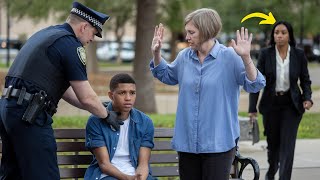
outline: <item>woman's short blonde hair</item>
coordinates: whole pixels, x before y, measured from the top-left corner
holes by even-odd
[[[192,12],[185,17],[185,25],[190,22],[192,22],[195,27],[199,30],[200,36],[200,41],[203,42],[216,37],[220,31],[222,27],[222,24],[221,19],[219,15],[216,10],[207,8],[202,8]]]

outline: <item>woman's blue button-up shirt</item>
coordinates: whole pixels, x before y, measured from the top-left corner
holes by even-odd
[[[175,151],[195,153],[210,153],[225,152],[236,146],[235,141],[240,135],[240,131],[238,119],[238,110],[240,87],[243,86],[243,89],[248,92],[256,92],[262,89],[265,85],[265,80],[262,74],[258,71],[256,80],[251,81],[247,78],[245,68],[241,57],[237,55],[233,48],[228,48],[216,41],[214,47],[201,65],[195,51],[190,48],[186,48],[179,53],[174,62],[168,64],[163,58],[160,63],[155,67],[152,59],[150,63],[150,68],[154,76],[162,82],[169,85],[179,85],[178,105],[177,107],[176,120],[172,145]]]

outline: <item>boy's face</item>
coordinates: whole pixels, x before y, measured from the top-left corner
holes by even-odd
[[[136,85],[131,83],[120,83],[117,88],[113,91],[108,92],[109,97],[112,101],[114,111],[121,112],[122,115],[128,115],[133,106],[135,102],[136,96]]]

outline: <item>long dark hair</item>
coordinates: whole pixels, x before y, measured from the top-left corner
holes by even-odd
[[[286,26],[287,29],[289,34],[289,45],[294,47],[296,46],[296,42],[294,36],[293,29],[290,23],[289,23],[285,21],[279,21],[275,23],[271,32],[270,43],[271,46],[275,46],[274,33],[275,29],[278,25],[283,24],[285,26]]]

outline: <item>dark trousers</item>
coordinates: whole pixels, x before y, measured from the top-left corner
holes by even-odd
[[[30,123],[21,120],[27,106],[26,102],[21,105],[17,105],[16,99],[0,99],[0,131],[2,143],[2,155],[0,171],[0,180],[38,180],[42,179],[49,180],[58,180],[60,179],[56,153],[57,148],[51,124],[52,124],[52,118],[44,111],[40,114],[33,124],[28,124]]]
[[[274,179],[275,175],[279,168],[279,180],[290,180],[291,178],[295,147],[297,133],[298,127],[302,117],[302,114],[299,114],[291,102],[290,94],[274,98],[273,108],[270,112],[263,114],[263,119],[265,130],[265,134],[267,138],[268,150],[268,158],[269,168],[266,175],[266,179]]]
[[[181,180],[228,180],[230,175],[231,166],[235,156],[236,148],[232,148],[232,149],[226,152],[220,153],[206,153],[196,154],[192,153],[178,152],[179,158],[179,175]]]

